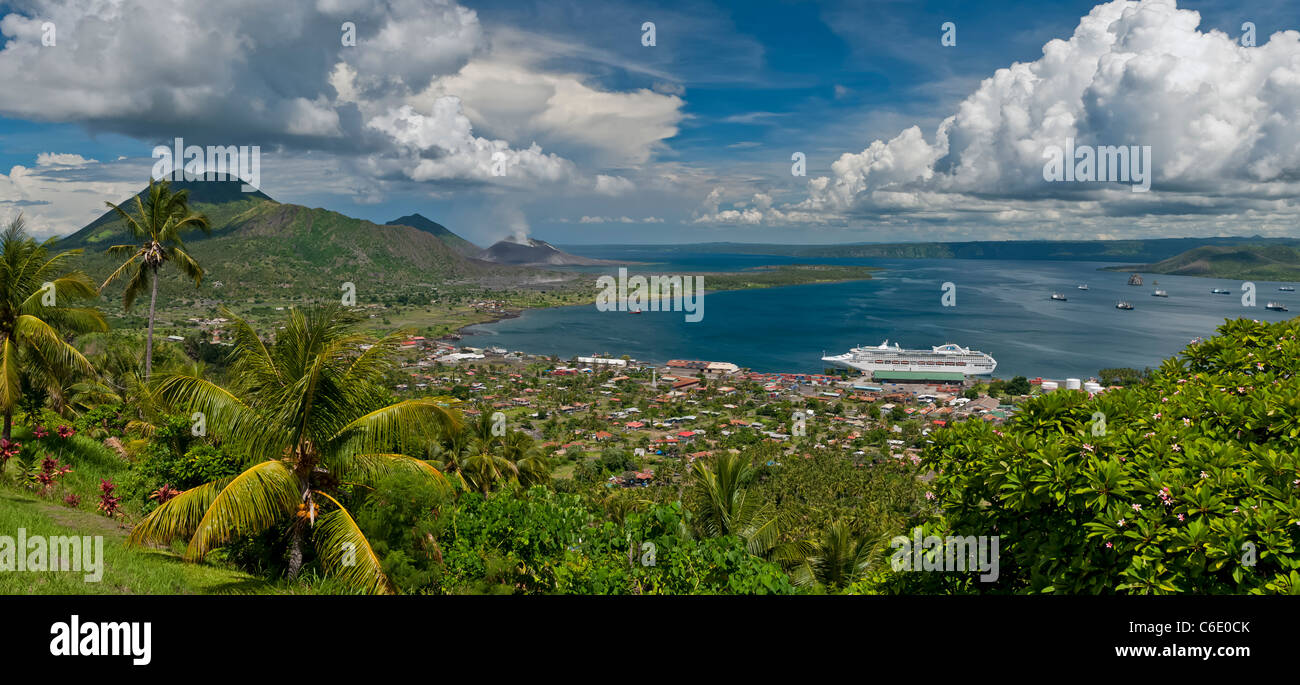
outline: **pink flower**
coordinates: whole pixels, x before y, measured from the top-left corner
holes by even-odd
[[[927,491],[925,494],[926,499],[932,501],[936,499],[936,497],[933,492]]]
[[[1104,544],[1106,548],[1109,549],[1113,548],[1113,543],[1108,541]]]
[[[1094,450],[1094,449],[1093,445],[1085,443],[1081,446],[1083,450],[1090,451],[1090,452]]]
[[[1183,417],[1183,422],[1185,426],[1190,426],[1192,422],[1191,422],[1190,418]]]
[[[1134,503],[1130,505],[1134,511],[1141,511],[1142,508],[1140,504]]]
[[[1180,452],[1181,451],[1181,447],[1177,444],[1176,443],[1172,445],[1172,450],[1176,452]]]
[[[1185,520],[1185,518],[1184,514],[1180,513],[1176,516],[1180,522]]]
[[[1208,473],[1204,471],[1200,471],[1200,478],[1205,479],[1209,477]]]
[[[1126,521],[1123,517],[1118,520],[1118,525],[1122,527],[1126,525]]]

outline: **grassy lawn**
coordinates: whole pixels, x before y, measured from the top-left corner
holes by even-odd
[[[30,494],[4,489],[0,491],[0,535],[16,538],[19,528],[24,528],[28,539],[34,535],[53,536],[103,536],[102,578],[97,582],[86,582],[84,573],[68,571],[0,571],[0,594],[279,594],[310,591],[305,587],[272,583],[236,570],[208,564],[187,563],[170,551],[130,548],[124,546],[128,530],[106,517],[40,500]]]

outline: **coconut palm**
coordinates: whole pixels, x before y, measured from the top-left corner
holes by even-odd
[[[83,272],[68,270],[69,263],[81,250],[66,250],[50,256],[49,250],[54,238],[39,244],[26,233],[24,218],[18,214],[0,235],[0,409],[4,413],[3,438],[8,441],[12,436],[12,416],[23,395],[23,385],[37,385],[47,392],[61,385],[60,378],[70,371],[93,376],[94,369],[81,353],[64,339],[64,335],[94,330],[108,330],[104,317],[96,309],[66,306],[68,302],[96,297],[94,285]]]
[[[138,296],[148,289],[150,297],[145,357],[145,379],[151,378],[158,272],[169,261],[198,286],[205,272],[195,259],[185,251],[181,234],[196,229],[209,233],[210,225],[206,216],[191,211],[188,206],[189,197],[188,190],[172,192],[168,182],[150,180],[146,200],[137,195],[134,199],[134,216],[114,203],[105,203],[116,212],[134,239],[143,243],[111,246],[107,254],[130,257],[99,287],[101,291],[118,277],[130,273],[123,295],[123,308],[129,310]]]
[[[508,431],[501,435],[494,434],[494,422],[490,415],[482,414],[475,420],[464,422],[459,430],[451,431],[441,436],[441,440],[429,448],[430,458],[438,463],[445,473],[454,474],[464,488],[485,494],[502,483],[513,483],[526,488],[549,481],[550,469],[548,460],[529,435],[521,431]]]
[[[761,556],[769,554],[777,547],[779,533],[775,512],[771,506],[762,502],[758,493],[748,486],[753,473],[748,457],[727,452],[716,455],[711,466],[703,460],[696,461],[692,468],[690,500],[697,530],[709,537],[736,535],[743,539],[750,553]]]
[[[383,593],[394,591],[369,543],[338,496],[338,485],[348,484],[369,487],[390,474],[403,473],[446,487],[444,475],[428,462],[409,456],[411,447],[427,443],[438,432],[459,427],[453,399],[440,397],[412,399],[393,403],[380,385],[394,365],[394,357],[405,334],[399,331],[376,341],[354,332],[355,318],[337,306],[305,311],[294,309],[273,344],[264,344],[247,322],[223,310],[233,322],[232,383],[225,387],[189,373],[164,373],[157,380],[157,397],[177,412],[203,412],[208,435],[221,440],[224,450],[244,457],[248,466],[242,474],[201,485],[172,498],[149,515],[132,531],[131,544],[162,543],[189,537],[185,558],[194,562],[237,537],[260,533],[278,523],[287,522],[291,539],[288,575],[295,578],[303,565],[304,544],[311,533],[324,569],[358,590]]]
[[[847,521],[838,520],[830,523],[811,544],[802,562],[793,570],[792,577],[795,583],[801,585],[819,584],[831,589],[841,589],[862,578],[868,569],[877,547],[874,541]]]

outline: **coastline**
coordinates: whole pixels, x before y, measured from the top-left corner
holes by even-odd
[[[729,292],[792,287],[810,285],[843,283],[867,280],[871,280],[874,274],[884,270],[880,267],[868,266],[851,267],[864,273],[860,277],[819,280],[809,280],[793,283],[764,283],[752,281],[744,284],[738,283],[731,286],[708,288],[704,291],[705,295],[714,292]],[[599,297],[594,293],[590,298],[576,303],[535,307],[511,308],[480,321],[471,321],[459,326],[450,334],[437,339],[450,342],[479,334],[465,330],[473,326],[491,324],[510,319],[518,318],[526,311],[539,311],[594,304]],[[687,272],[679,275],[686,277],[725,277],[740,278],[757,273],[771,273],[794,267],[800,271],[805,271],[826,265],[776,265],[768,267],[758,267],[740,272]],[[657,300],[662,299],[662,293],[651,293],[650,299]]]

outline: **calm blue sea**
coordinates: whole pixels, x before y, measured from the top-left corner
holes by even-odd
[[[1239,281],[1143,274],[1145,286],[1126,286],[1128,273],[1098,271],[1109,262],[872,259],[824,260],[745,255],[660,253],[650,248],[574,248],[576,253],[598,258],[656,262],[630,267],[629,274],[669,274],[690,271],[732,271],[765,264],[798,263],[852,263],[881,267],[872,281],[709,293],[704,298],[704,320],[688,324],[682,312],[604,313],[589,305],[528,311],[518,318],[469,328],[466,343],[565,357],[599,353],[657,362],[680,358],[731,362],[760,371],[820,372],[822,353],[841,353],[853,346],[878,344],[886,339],[911,349],[952,342],[991,354],[998,361],[997,376],[1088,377],[1108,367],[1154,367],[1186,346],[1193,338],[1209,336],[1225,319],[1242,317],[1278,321],[1293,314],[1264,310],[1265,302],[1277,299],[1300,312],[1298,293],[1278,292],[1278,282],[1256,282],[1258,307],[1242,307]],[[942,306],[944,282],[955,284],[956,306]],[[594,284],[597,273],[616,273],[617,267],[586,268]],[[1133,303],[1133,312],[1115,309],[1120,298]],[[1152,297],[1155,281],[1170,297]],[[1209,293],[1215,286],[1231,290],[1230,296]],[[1051,301],[1053,291],[1066,295],[1068,302]]]

